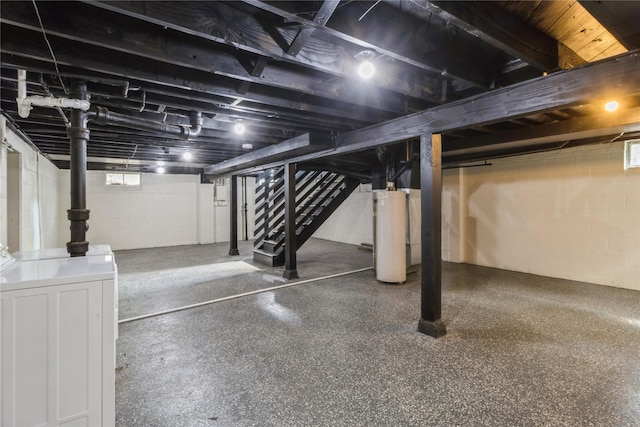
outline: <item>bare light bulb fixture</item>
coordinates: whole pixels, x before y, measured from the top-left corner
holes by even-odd
[[[370,79],[375,73],[375,67],[372,61],[375,57],[375,53],[370,50],[364,50],[355,55],[355,59],[359,61],[358,72],[359,76],[363,79]]]
[[[241,123],[237,123],[234,127],[234,132],[239,135],[242,135],[245,131],[246,130],[244,125]]]
[[[193,156],[191,152],[189,151],[185,151],[187,152],[184,152],[182,157],[183,157],[184,160],[188,161],[192,160]]]
[[[164,174],[165,172],[165,168],[163,167],[158,167],[156,170],[157,173],[160,174]]]
[[[606,103],[604,107],[606,111],[612,112],[617,110],[619,107],[619,103],[616,101],[610,101]]]
[[[164,166],[165,164],[165,162],[163,161],[157,161],[157,165],[160,166]]]
[[[361,78],[366,79],[370,79],[375,73],[375,68],[373,64],[369,61],[365,61],[360,64],[358,68],[358,72]]]

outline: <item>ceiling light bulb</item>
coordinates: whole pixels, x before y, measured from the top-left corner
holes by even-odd
[[[234,127],[234,129],[235,133],[239,134],[239,135],[244,133],[245,131],[245,126],[241,123],[237,123]]]
[[[358,68],[358,72],[361,78],[365,79],[369,79],[370,78],[374,75],[375,71],[375,67],[374,66],[370,61],[366,60],[361,63]]]
[[[193,159],[191,158],[193,157],[191,152],[189,151],[187,151],[183,153],[183,159],[188,161],[189,160]]]
[[[158,167],[156,170],[157,173],[160,174],[164,174],[165,172],[165,168],[163,167]]]
[[[164,166],[165,164],[165,162],[163,161],[157,161],[157,165],[160,166]]]
[[[605,110],[611,112],[616,111],[619,107],[619,103],[616,101],[610,101],[605,104]]]
[[[246,150],[249,150],[253,148],[253,145],[249,143],[244,143],[243,145],[242,143],[242,148]]]

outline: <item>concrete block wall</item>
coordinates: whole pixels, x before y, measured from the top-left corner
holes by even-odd
[[[492,166],[443,171],[442,216],[442,256],[445,261],[468,263],[610,286],[640,290],[640,168],[623,170],[624,143],[580,147],[490,161]],[[341,208],[348,212],[332,216],[315,236],[355,244],[371,240],[371,193],[354,193]]]
[[[14,252],[18,249],[23,250],[33,250],[54,247],[59,240],[59,231],[58,224],[60,213],[58,202],[58,170],[56,166],[29,145],[17,134],[8,127],[4,117],[0,117],[0,137],[2,141],[2,147],[0,151],[0,242],[7,245],[8,230],[7,165],[8,152],[19,153],[19,166],[18,170],[20,191],[19,204],[19,232],[20,248],[10,248],[10,252]]]
[[[582,147],[492,161],[493,166],[460,170],[466,194],[464,201],[462,220],[464,232],[461,261],[469,263],[618,287],[640,290],[640,169],[623,170],[623,142]]]
[[[214,200],[214,184],[200,184],[200,177],[195,175],[165,175],[150,173],[142,173],[142,186],[136,187],[106,186],[105,171],[87,171],[87,206],[91,211],[87,239],[92,244],[109,244],[115,250],[221,242],[229,241],[229,184],[227,179],[225,188],[227,202],[222,203]],[[70,175],[68,170],[59,170],[59,184],[60,204],[66,209],[69,204]],[[248,178],[249,218],[249,238],[253,238],[253,179]],[[57,228],[68,231],[68,221],[62,217]],[[238,236],[242,238],[241,225],[242,213],[239,205],[238,220],[239,227]],[[63,245],[69,237],[67,232],[59,241],[59,245]]]
[[[373,227],[372,206],[373,200],[372,195],[371,184],[361,184],[314,234],[313,237],[342,242],[357,245],[364,243],[373,244]]]

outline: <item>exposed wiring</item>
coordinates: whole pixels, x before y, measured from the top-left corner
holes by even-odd
[[[68,91],[63,82],[59,69],[57,60],[54,53],[51,45],[47,37],[43,24],[37,5],[35,0],[32,0],[35,10],[42,32],[45,41],[48,47],[52,57],[57,74],[57,76],[66,95],[68,95]]]
[[[129,161],[132,160],[136,153],[138,148],[138,146],[136,143],[134,150],[132,154],[127,160],[125,164],[125,168],[128,168],[129,166]]]
[[[370,8],[366,10],[363,14],[358,20],[359,23],[371,10],[373,10],[381,1],[382,0],[377,0]]]
[[[145,109],[146,105],[146,91],[142,90],[142,104],[139,111],[141,112]]]
[[[40,73],[39,80],[39,81],[43,89],[47,95],[53,97],[53,95],[43,77]],[[65,123],[66,127],[71,127],[71,124],[69,120],[66,116],[61,108],[62,107],[56,106],[55,108],[59,113]]]

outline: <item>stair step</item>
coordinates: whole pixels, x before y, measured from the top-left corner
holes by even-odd
[[[262,242],[263,244],[261,249],[266,252],[269,253],[274,253],[275,246],[278,245],[279,242],[272,240],[265,240]]]
[[[253,249],[253,260],[264,265],[271,266],[271,267],[276,266],[276,259],[278,254],[270,252],[260,249]]]

